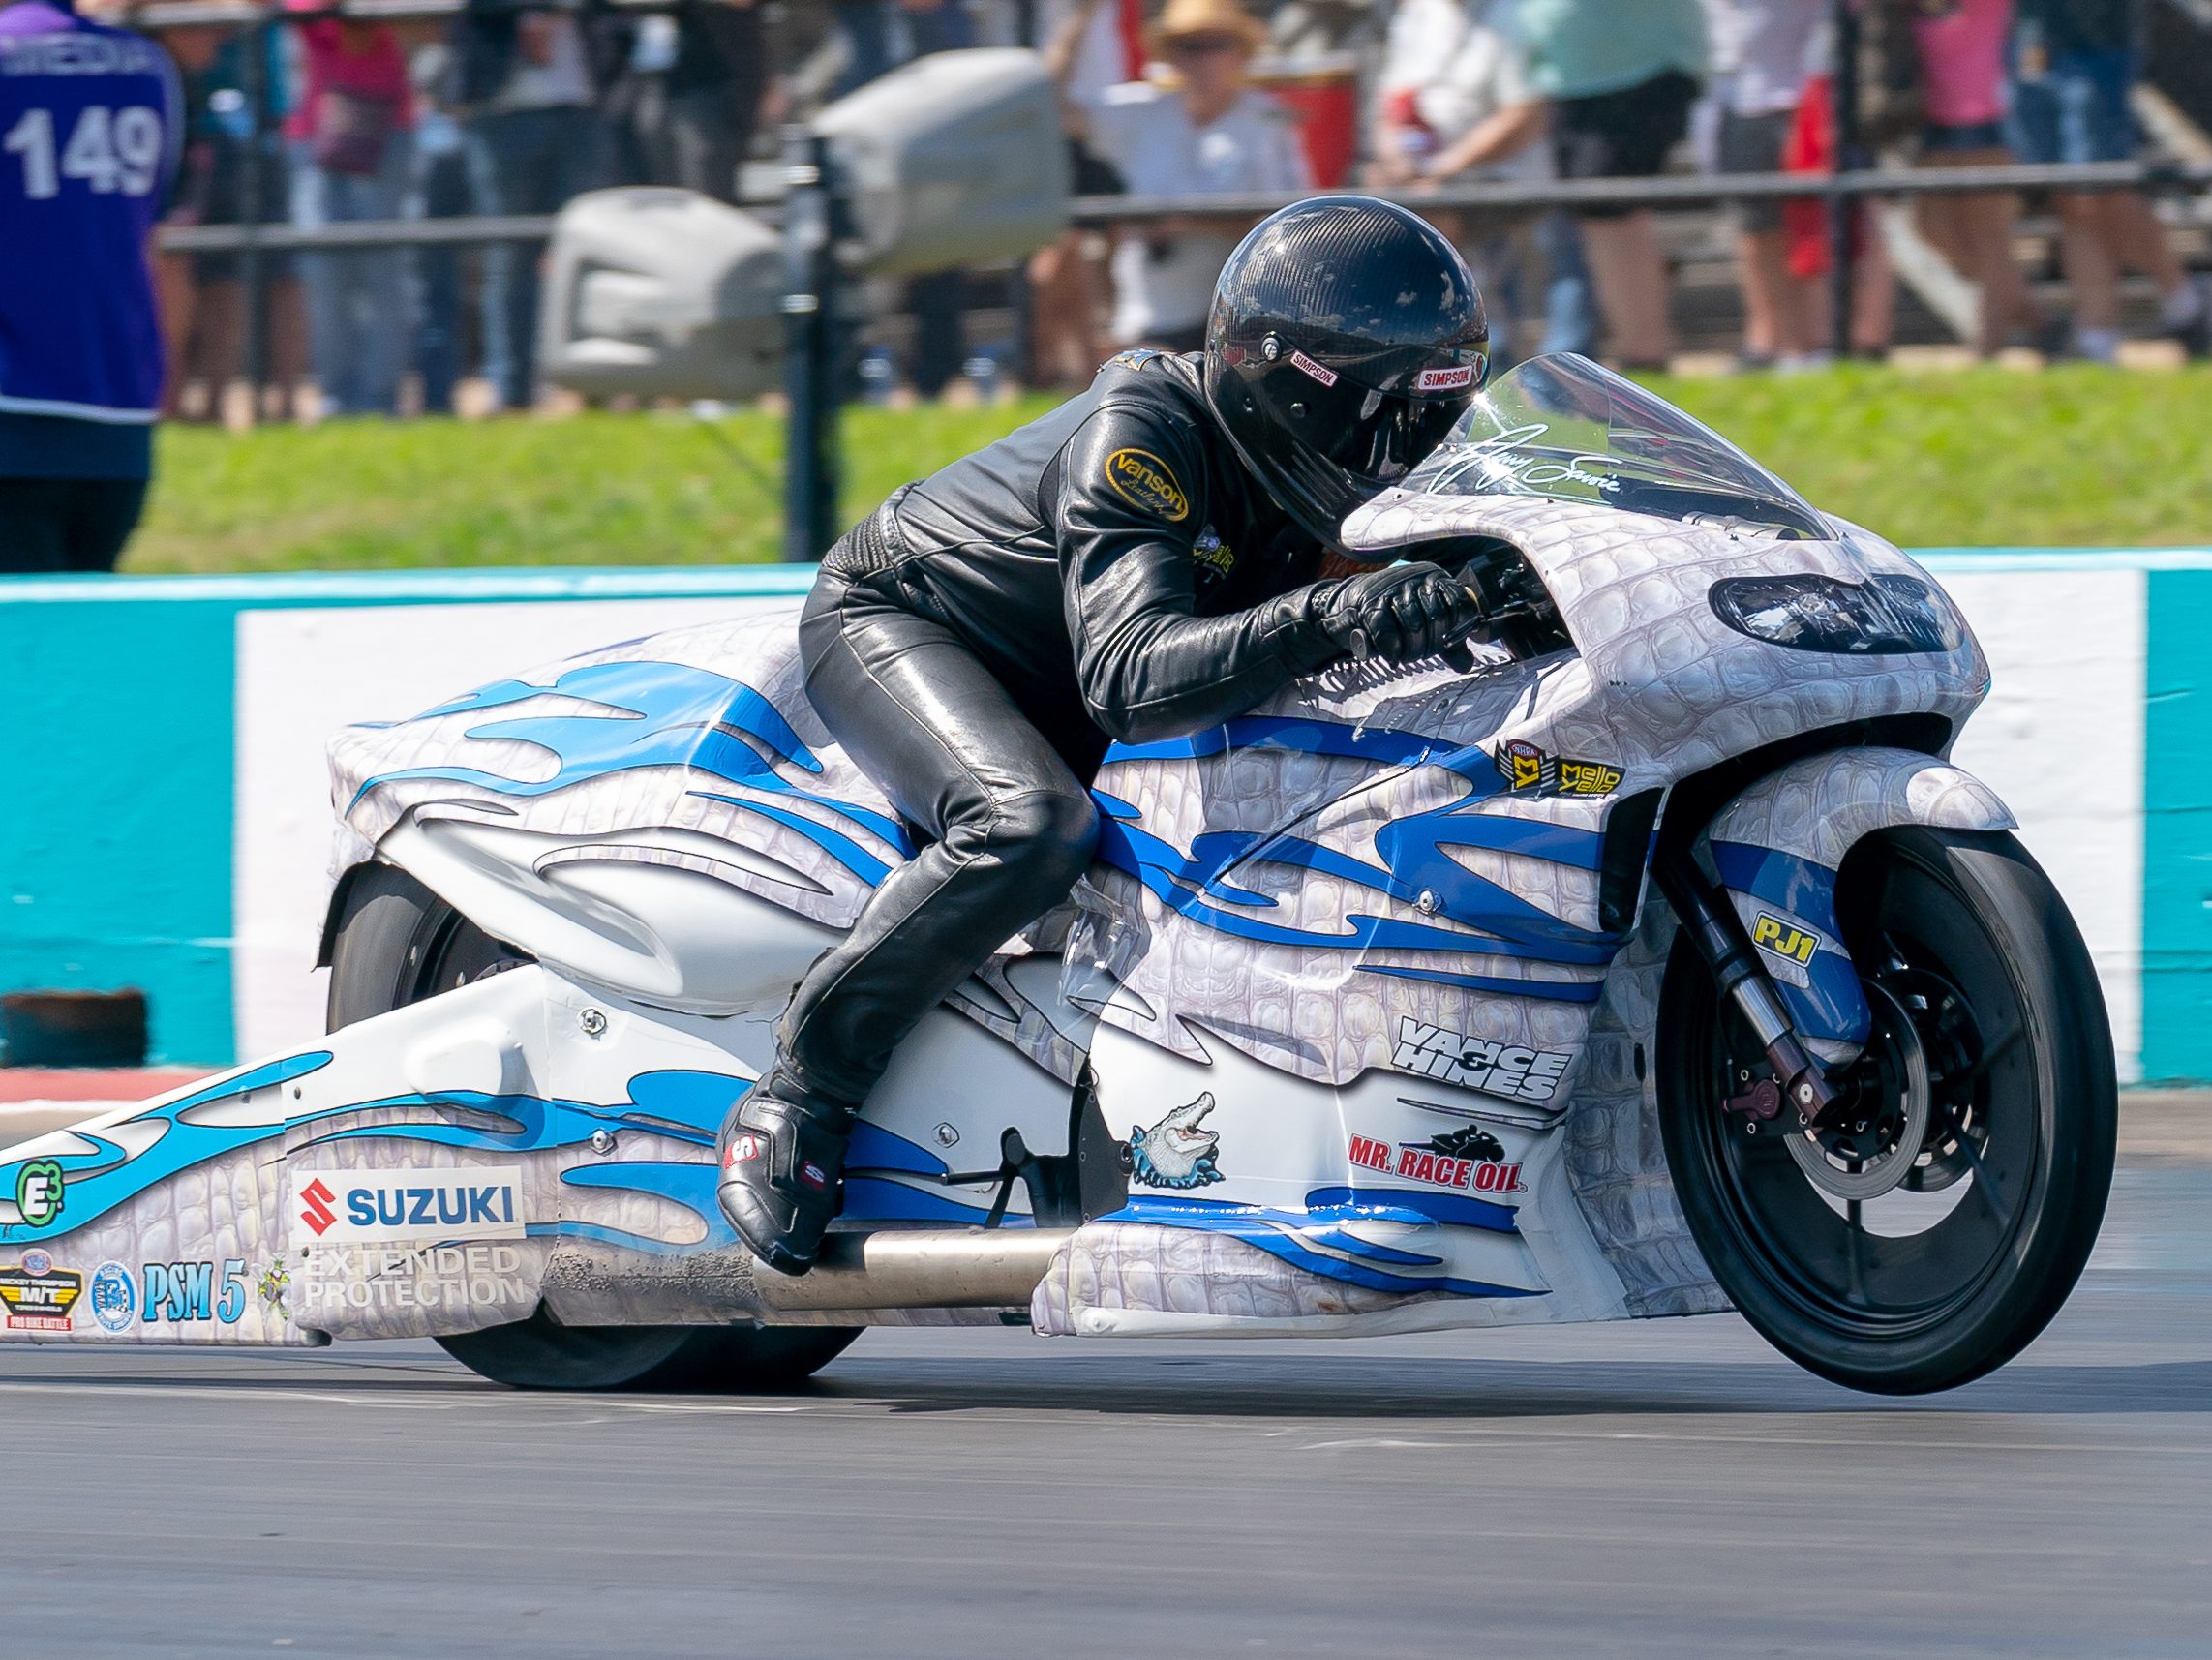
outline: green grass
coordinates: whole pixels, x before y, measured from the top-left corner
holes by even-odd
[[[705,427],[685,416],[591,414],[566,420],[343,422],[313,429],[268,428],[241,437],[188,427],[163,430],[156,495],[124,568],[143,572],[494,565],[761,562],[778,558],[781,423],[748,412]],[[1656,388],[1748,449],[1817,503],[1907,545],[2150,545],[2212,542],[2212,369],[2127,374],[2081,366],[2030,374],[1999,369],[1923,374],[1857,367],[1810,377],[1656,381]],[[970,451],[1050,406],[1038,398],[1001,408],[852,409],[845,420],[846,518],[856,518],[894,487]]]

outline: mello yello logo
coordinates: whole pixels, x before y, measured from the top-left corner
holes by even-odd
[[[1116,492],[1139,508],[1173,523],[1181,521],[1189,515],[1189,498],[1174,479],[1166,463],[1146,450],[1125,447],[1110,454],[1106,465],[1106,477]]]

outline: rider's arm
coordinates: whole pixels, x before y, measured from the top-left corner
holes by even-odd
[[[1210,618],[1197,617],[1193,545],[1207,524],[1201,458],[1193,442],[1150,412],[1107,404],[1085,422],[1062,452],[1053,523],[1057,526],[1067,616],[1082,696],[1093,722],[1116,739],[1145,741],[1199,731],[1246,711],[1298,676],[1312,672],[1343,654],[1320,626],[1318,609],[1331,584],[1308,586],[1245,611]]]

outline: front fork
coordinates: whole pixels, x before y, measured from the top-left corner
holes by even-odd
[[[1662,835],[1652,862],[1652,875],[1713,976],[1723,1000],[1733,1005],[1752,1030],[1773,1069],[1774,1080],[1763,1080],[1723,1105],[1761,1120],[1776,1117],[1786,1098],[1803,1128],[1809,1129],[1838,1096],[1835,1087],[1797,1037],[1787,1012],[1734,911],[1716,883],[1707,877],[1694,859],[1690,838]]]

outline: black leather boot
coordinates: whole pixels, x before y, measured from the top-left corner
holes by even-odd
[[[732,1110],[718,1135],[719,1203],[732,1226],[764,1263],[789,1276],[803,1275],[814,1264],[826,1228],[841,1207],[843,1162],[857,1110],[798,1089],[779,1069],[773,1071]]]

